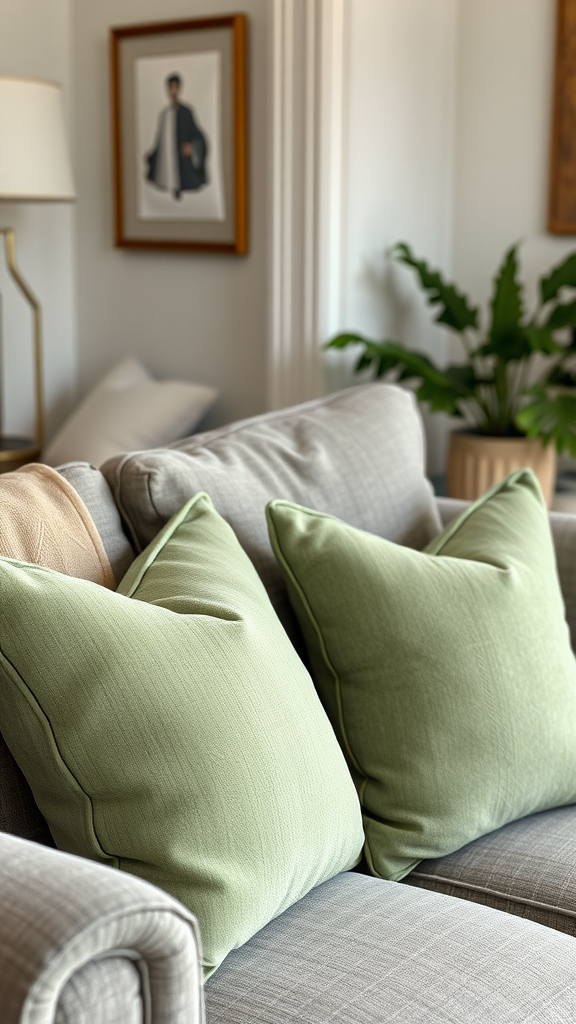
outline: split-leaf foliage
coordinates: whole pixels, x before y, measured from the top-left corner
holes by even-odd
[[[519,279],[518,246],[514,244],[506,253],[494,279],[487,326],[481,329],[480,312],[470,298],[414,254],[406,243],[398,243],[391,249],[391,257],[414,271],[438,323],[460,335],[465,355],[464,361],[440,367],[428,356],[392,340],[373,341],[356,332],[342,332],[326,342],[326,348],[343,348],[353,344],[362,348],[355,367],[357,371],[372,368],[375,376],[413,383],[418,398],[432,410],[462,418],[482,435],[541,437],[545,444],[554,442],[558,451],[576,457],[576,253],[571,254],[539,281],[536,309],[526,312],[523,286]]]

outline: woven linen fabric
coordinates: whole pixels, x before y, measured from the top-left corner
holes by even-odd
[[[201,926],[206,971],[214,969],[232,947],[239,944],[320,881],[358,862],[363,844],[362,822],[356,792],[337,742],[308,675],[285,634],[250,561],[206,495],[193,497],[132,566],[116,594],[82,581],[7,560],[0,561],[0,709],[7,742],[25,774],[58,846],[138,874],[176,896],[196,914]]]
[[[507,825],[479,839],[447,857],[422,862],[403,882],[487,905],[540,923],[576,937],[576,806],[568,806],[532,815]]]
[[[554,543],[558,575],[564,603],[566,619],[570,630],[572,649],[576,651],[576,519],[574,515],[555,512],[549,512],[548,517]],[[437,508],[444,526],[448,525],[452,520],[464,510],[468,503],[454,499],[436,498]]]
[[[362,805],[366,838],[365,854],[370,871],[384,878],[401,879],[423,859],[449,854],[476,838],[530,813],[576,802],[576,665],[569,641],[546,508],[537,481],[530,471],[521,469],[466,509],[424,552],[414,552],[355,529],[335,519],[280,500],[270,504],[268,514],[273,545],[286,576],[290,594],[304,632],[315,681],[353,772]]]
[[[210,1024],[393,1024],[566,1024],[576,1019],[576,947],[572,939],[528,921],[523,921],[468,902],[349,872],[318,887],[229,957],[205,987],[207,1018]]]
[[[107,482],[99,470],[87,462],[71,462],[57,468],[59,474],[68,481],[79,495],[86,506],[97,529],[103,544],[117,584],[122,579],[135,557],[135,552],[123,529],[119,513]]]
[[[134,876],[0,833],[0,1019],[3,1024],[60,1024],[70,1019],[76,1024],[117,1024],[131,1024],[134,1014],[135,969],[139,976],[140,1005],[153,1006],[153,1024],[204,1024],[204,1013],[199,934],[195,918],[186,908],[161,891]],[[88,999],[91,993],[99,998],[71,1017],[80,993]],[[103,985],[99,994],[94,990],[97,978]],[[126,971],[126,959],[132,961],[132,971]],[[122,1020],[120,1013],[128,1010],[130,1014]]]
[[[141,975],[135,963],[130,958],[119,956],[91,962],[71,978],[63,990],[54,1019],[54,1024],[145,1024],[146,1019],[141,990]]]
[[[136,550],[141,550],[194,492],[207,491],[221,515],[229,522],[255,566],[282,621],[297,646],[299,635],[280,570],[270,547],[264,515],[265,503],[279,495],[333,514],[358,527],[418,549],[424,547],[441,529],[430,486],[424,475],[424,446],[421,422],[413,394],[389,385],[369,383],[302,405],[236,423],[180,442],[177,450],[137,453],[107,461],[102,467]]]
[[[114,590],[116,583],[101,538],[84,503],[74,488],[55,470],[40,464],[28,464],[15,471],[0,476],[0,555],[48,567],[71,576],[87,579]]]

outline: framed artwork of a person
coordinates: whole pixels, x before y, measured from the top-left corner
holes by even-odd
[[[114,243],[123,248],[245,254],[248,249],[247,16],[243,13],[212,17],[119,26],[110,29],[114,206]]]
[[[176,200],[180,199],[182,192],[199,190],[209,182],[206,164],[208,153],[208,140],[206,134],[199,127],[192,108],[180,100],[182,81],[180,74],[174,73],[167,78],[166,83],[169,101],[167,106],[160,112],[154,148],[145,156],[146,170],[146,179],[161,191],[170,191]]]

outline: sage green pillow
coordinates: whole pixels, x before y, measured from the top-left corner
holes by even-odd
[[[59,848],[135,873],[171,893],[196,913],[201,927],[206,973],[210,973],[228,953],[317,884],[358,862],[364,841],[358,798],[336,739],[306,670],[293,650],[252,565],[227,523],[217,514],[206,494],[193,498],[133,564],[116,593],[79,579],[8,559],[0,559],[0,730],[25,774]]]
[[[400,880],[421,860],[449,854],[475,838],[530,813],[576,802],[576,669],[565,620],[546,508],[533,473],[523,469],[499,484],[470,507],[422,552],[410,550],[353,528],[333,518],[283,501],[272,501],[267,510],[271,540],[305,636],[315,681],[353,773],[363,810],[368,867],[376,876]]]

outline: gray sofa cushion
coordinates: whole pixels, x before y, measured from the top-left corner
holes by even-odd
[[[323,884],[270,924],[244,946],[232,952],[204,987],[209,1024],[421,1024],[552,1024],[574,1020],[576,1004],[574,981],[576,950],[573,940],[549,929],[462,901],[357,874],[346,874]]]
[[[446,857],[422,862],[403,882],[469,900],[533,920],[576,937],[576,806],[569,806],[526,817],[489,834]]]
[[[298,636],[282,576],[271,549],[265,519],[265,503],[274,498],[285,498],[337,516],[353,525],[411,547],[422,548],[440,529],[440,521],[429,483],[425,480],[422,426],[413,396],[407,391],[385,384],[371,384],[353,388],[303,405],[247,420],[179,442],[170,449],[136,453],[108,460],[101,468],[107,479],[136,548],[141,550],[196,491],[207,491],[218,511],[232,526],[259,573],[280,616],[292,637]]]
[[[119,513],[106,480],[97,468],[86,462],[71,462],[58,467],[58,472],[73,486],[84,502],[100,535],[117,583],[119,583],[135,557],[135,553],[123,529]]]

